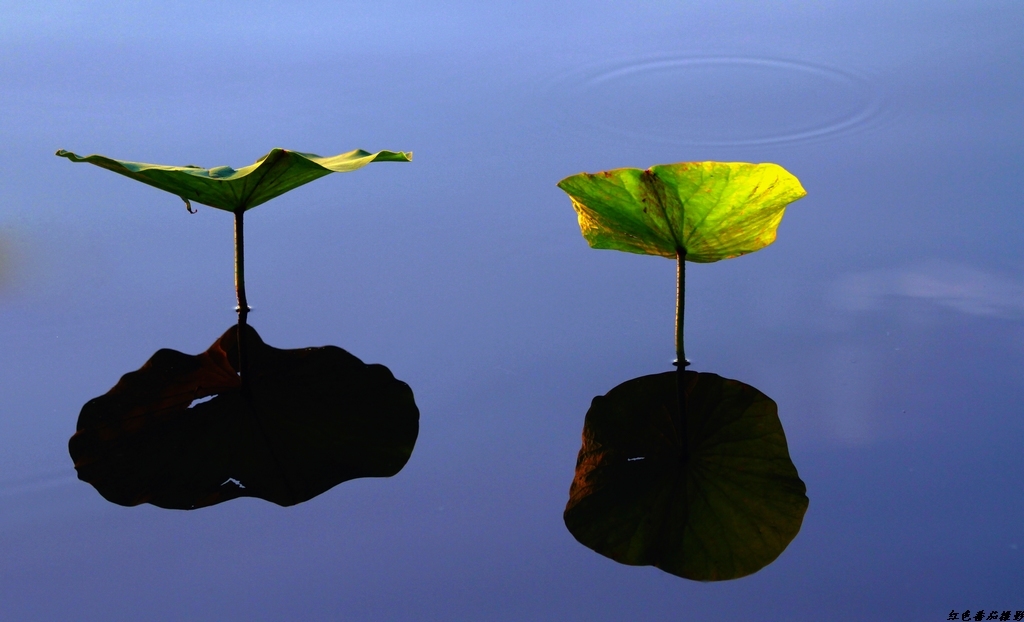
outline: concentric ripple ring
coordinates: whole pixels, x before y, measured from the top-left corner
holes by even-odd
[[[558,77],[549,87],[549,100],[556,104],[555,122],[567,130],[591,134],[599,132],[664,143],[711,146],[743,146],[798,142],[820,139],[863,129],[871,125],[885,108],[885,97],[875,81],[860,72],[791,60],[736,57],[664,57],[625,61],[581,68]]]

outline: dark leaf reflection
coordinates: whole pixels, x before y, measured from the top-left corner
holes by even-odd
[[[806,489],[791,460],[775,402],[751,386],[712,373],[669,372],[632,379],[595,398],[586,417],[581,448],[564,518],[567,528],[580,543],[609,558],[629,565],[652,565],[680,577],[705,581],[733,579],[754,573],[776,559],[798,533],[808,504]],[[677,375],[685,385],[684,434],[679,428]]]
[[[258,497],[286,507],[306,501],[347,480],[363,477],[389,477],[399,472],[408,461],[417,438],[419,413],[410,388],[382,365],[368,365],[335,346],[282,350],[266,345],[254,329],[245,324],[245,386],[238,375],[238,330],[233,325],[204,353],[193,356],[167,349],[159,350],[140,370],[126,374],[108,393],[85,404],[68,447],[80,479],[93,485],[107,501],[128,506],[148,503],[168,509],[194,509],[245,496]]]

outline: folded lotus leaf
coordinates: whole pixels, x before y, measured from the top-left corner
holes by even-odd
[[[382,365],[368,365],[336,346],[283,350],[265,345],[253,328],[246,326],[244,388],[238,375],[237,330],[233,326],[204,353],[192,356],[168,349],[159,350],[140,370],[126,374],[108,393],[85,404],[68,447],[80,479],[91,484],[108,500],[127,507],[147,502],[170,510],[199,508],[243,496],[258,497],[283,506],[304,502],[347,480],[363,477],[389,477],[399,472],[409,459],[418,433],[419,414],[410,388]]]
[[[688,261],[707,263],[754,252],[773,242],[786,205],[807,195],[798,179],[777,164],[706,162],[687,162],[654,166],[646,170],[623,168],[593,174],[581,173],[564,179],[558,184],[571,198],[584,236],[592,248],[610,249],[675,258],[679,247],[685,250]]]
[[[373,153],[357,150],[330,157],[325,157],[276,148],[251,165],[237,170],[227,166],[205,169],[195,166],[166,166],[111,159],[100,155],[80,156],[61,149],[55,154],[75,162],[88,162],[174,194],[186,200],[233,212],[239,209],[247,210],[298,187],[333,172],[350,172],[376,161],[411,162],[412,153],[384,151]]]
[[[607,395],[595,398],[586,417],[581,448],[564,518],[568,530],[580,543],[609,558],[628,565],[652,565],[677,576],[704,581],[732,579],[753,573],[775,560],[798,533],[808,504],[805,487],[791,461],[775,402],[751,386],[710,373],[686,372],[687,416],[685,424],[689,458],[684,461],[676,426],[677,398],[676,371],[633,379],[613,388]]]

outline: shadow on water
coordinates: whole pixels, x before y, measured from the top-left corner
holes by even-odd
[[[610,559],[629,565],[650,565],[683,578],[705,581],[732,579],[752,574],[776,559],[799,532],[808,503],[806,488],[790,458],[776,403],[752,386],[707,372],[669,372],[632,379],[595,398],[585,420],[582,445],[564,516],[566,527],[579,542]],[[685,401],[681,410],[676,376],[684,383]]]
[[[417,437],[419,415],[411,389],[382,365],[366,364],[344,350],[333,346],[284,350],[266,345],[252,327],[244,325],[245,384],[239,376],[238,329],[232,325],[206,352],[193,356],[169,349],[159,349],[141,369],[127,374],[106,394],[85,403],[68,447],[80,479],[93,485],[107,501],[127,506],[149,503],[167,509],[196,509],[240,497],[258,497],[285,507],[304,502],[345,481],[363,477],[389,477],[399,472],[409,459]]]

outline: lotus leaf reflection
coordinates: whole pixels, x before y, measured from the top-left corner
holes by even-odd
[[[126,374],[108,393],[84,404],[69,449],[80,479],[91,484],[109,501],[128,506],[146,503],[169,509],[194,509],[245,496],[262,498],[284,507],[306,501],[347,480],[363,477],[389,477],[399,472],[408,461],[417,437],[419,414],[410,388],[382,365],[368,364],[335,346],[286,350],[266,346],[254,329],[245,325],[245,383],[238,377],[238,329],[233,325],[204,353],[192,356],[168,349],[159,350],[140,370]]]
[[[687,456],[683,453],[675,423],[678,404],[676,371],[632,379],[595,398],[586,418],[576,471],[563,519],[577,541],[603,555],[627,565],[652,565],[677,576],[704,581],[731,579],[752,574],[777,558],[799,531],[808,503],[805,486],[791,461],[775,402],[753,387],[709,373],[685,372]]]

